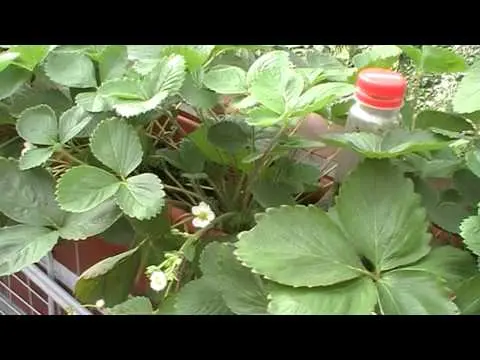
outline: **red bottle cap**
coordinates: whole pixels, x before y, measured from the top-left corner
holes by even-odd
[[[387,109],[394,109],[402,107],[407,85],[407,81],[401,74],[388,69],[378,68],[368,68],[370,69],[365,69],[360,72],[356,83],[356,98],[362,103],[376,108]]]

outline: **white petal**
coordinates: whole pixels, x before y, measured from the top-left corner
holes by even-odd
[[[214,212],[213,211],[209,211],[206,215],[207,215],[207,220],[210,222],[214,220],[215,218],[216,217]]]
[[[191,213],[195,216],[199,216],[202,212],[202,210],[200,206],[193,206],[191,209]]]
[[[192,221],[193,226],[197,228],[204,228],[209,225],[210,221],[195,217]]]
[[[166,275],[161,271],[155,271],[151,274],[150,279],[150,286],[153,290],[158,292],[163,290],[167,285],[168,281]]]

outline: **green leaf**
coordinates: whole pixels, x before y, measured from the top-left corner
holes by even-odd
[[[183,56],[185,60],[188,70],[191,72],[199,68],[206,62],[215,46],[213,45],[169,45],[171,46],[166,46],[161,50],[162,55],[177,54]]]
[[[246,120],[247,123],[252,126],[265,127],[269,127],[285,119],[279,115],[275,112],[265,107],[261,106],[252,109],[248,112],[248,116]]]
[[[265,314],[267,306],[267,295],[261,280],[258,276],[254,274],[237,260],[233,253],[233,247],[229,244],[214,242],[206,246],[201,256],[200,265],[203,275],[203,279],[208,279],[215,287],[219,288],[223,296],[228,307],[236,314]]]
[[[416,118],[416,128],[424,129],[441,130],[446,130],[454,132],[461,132],[469,130],[473,130],[472,126],[467,122],[465,118],[456,114],[446,113],[440,111],[426,110],[419,113]]]
[[[458,89],[453,98],[452,103],[454,111],[458,113],[472,113],[480,110],[480,61],[476,61],[469,69],[464,77],[459,84]]]
[[[301,115],[322,110],[327,105],[345,96],[351,95],[355,89],[353,85],[345,83],[330,82],[317,85],[309,89],[301,96],[296,106],[296,110],[295,115],[301,116]]]
[[[199,279],[188,282],[180,291],[176,299],[175,308],[177,314],[186,315],[234,315],[227,306],[220,291],[216,286],[206,279]]]
[[[119,78],[125,73],[128,62],[127,46],[123,45],[109,45],[102,51],[98,60],[100,77],[102,82],[114,79]]]
[[[206,87],[218,93],[225,94],[241,94],[247,92],[246,76],[246,72],[242,69],[238,67],[226,65],[218,65],[211,68],[204,76],[203,82]]]
[[[50,79],[59,84],[70,87],[85,88],[95,87],[97,84],[96,82],[94,65],[91,59],[86,55],[79,53],[66,53],[54,51],[47,58],[45,66],[45,72]]]
[[[162,101],[168,97],[168,93],[163,91],[155,95],[151,98],[147,100],[143,101],[135,100],[127,100],[117,99],[113,105],[113,107],[118,114],[123,117],[127,118],[140,115],[152,110],[156,108],[160,105]]]
[[[285,97],[287,81],[292,76],[292,72],[289,68],[290,64],[288,53],[283,51],[272,51],[262,56],[255,61],[250,68],[247,74],[247,82],[250,94],[259,102],[271,110],[281,115],[286,108]],[[298,74],[294,74],[300,77]]]
[[[68,213],[62,226],[58,231],[60,236],[64,239],[73,240],[83,240],[95,235],[99,234],[111,227],[120,217],[122,213],[113,200],[108,200],[88,211],[80,213]]]
[[[133,249],[105,259],[97,263],[81,274],[75,286],[75,295],[82,303],[93,304],[99,299],[103,299],[107,307],[111,307],[124,301],[127,299],[136,276],[140,260],[140,255],[139,246]]]
[[[480,255],[480,218],[479,214],[474,216],[471,216],[463,220],[462,225],[461,223],[460,230],[461,230],[460,234],[464,240],[464,244],[475,254],[478,256]]]
[[[16,225],[16,226],[0,228],[0,276],[10,275],[19,271],[28,266],[38,262],[51,251],[58,239],[58,232],[42,227],[25,225]]]
[[[128,79],[123,80],[114,80],[103,83],[101,87],[98,90],[98,94],[108,98],[114,99],[131,100],[146,100],[148,96],[145,90],[142,86],[141,82],[134,80]]]
[[[134,297],[130,299],[113,307],[105,310],[107,315],[153,315],[153,309],[152,305],[150,301],[147,297]]]
[[[416,66],[420,66],[422,57],[422,50],[412,45],[398,45],[398,46],[403,52],[405,54],[411,59],[413,60]]]
[[[402,265],[406,265],[418,260],[430,252],[429,242],[431,235],[427,232],[428,226],[425,210],[420,206],[420,197],[414,193],[413,183],[404,177],[403,172],[386,161],[365,160],[342,185],[336,204],[336,208],[342,227],[345,231],[347,237],[356,248],[359,253],[367,258],[374,266],[377,271],[386,271]]]
[[[392,67],[394,63],[398,60],[398,58],[401,53],[401,49],[394,45],[376,45],[369,48],[361,53],[354,56],[352,60],[355,66],[359,69],[367,67],[377,67],[388,68]]]
[[[20,223],[42,226],[59,226],[63,222],[64,214],[57,205],[54,195],[54,180],[50,174],[43,168],[37,168],[24,171],[21,171],[15,161],[0,158],[0,192],[2,195],[0,198],[0,212],[2,212],[10,218]]]
[[[185,63],[182,56],[174,55],[167,58],[162,58],[159,63],[146,78],[144,81],[144,85],[150,97],[162,92],[169,94],[173,94],[179,91],[185,78]]]
[[[164,198],[166,193],[163,190],[163,185],[160,179],[155,174],[145,173],[128,178],[125,182],[122,183],[116,195],[116,200],[121,209],[129,216],[142,220],[152,218],[161,211],[165,202]]]
[[[100,235],[101,238],[108,243],[118,245],[130,247],[133,245],[135,238],[136,234],[130,222],[126,216],[120,216],[120,218],[104,231]]]
[[[467,169],[462,169],[453,173],[453,181],[456,189],[473,205],[475,205],[480,202],[480,178],[475,175]]]
[[[63,93],[59,90],[54,89],[44,88],[40,85],[34,85],[34,87],[24,86],[21,91],[17,92],[10,98],[11,104],[9,108],[10,112],[13,116],[17,117],[26,109],[40,105],[47,105],[54,110],[57,117],[58,117],[72,106],[72,101]]]
[[[471,171],[477,176],[480,177],[480,149],[476,148],[475,149],[468,151],[465,155],[466,164]]]
[[[23,85],[31,78],[31,73],[24,69],[10,64],[7,68],[0,72],[0,100],[4,99],[12,95]]]
[[[201,173],[203,172],[206,159],[196,145],[188,138],[184,138],[181,143],[178,150],[171,150],[167,149],[160,154],[163,157],[170,163],[174,166],[183,171],[190,174]]]
[[[388,131],[384,135],[379,135],[372,133],[359,132],[353,133],[334,133],[323,135],[321,140],[336,146],[347,147],[369,158],[391,158],[410,153],[437,150],[447,146],[448,142],[441,137],[434,134],[428,131],[416,131],[412,132],[402,129],[396,129]]]
[[[420,63],[420,71],[428,73],[443,73],[462,72],[467,69],[467,65],[464,59],[448,48],[444,48],[428,45],[424,45],[422,48],[422,55]]]
[[[60,117],[58,127],[59,139],[62,144],[64,144],[73,138],[85,128],[91,120],[92,116],[85,111],[82,107],[76,106],[63,113]]]
[[[82,165],[70,169],[62,176],[58,182],[56,196],[61,208],[70,212],[81,213],[92,209],[96,207],[106,200],[112,197],[118,190],[120,186],[120,181],[113,175],[99,168],[87,165]]]
[[[16,125],[18,134],[27,141],[33,144],[48,145],[53,145],[57,143],[58,139],[58,125],[55,112],[47,105],[39,105],[28,109],[21,113]]]
[[[32,72],[37,65],[37,64],[41,63],[47,55],[49,51],[50,47],[49,45],[17,45],[10,48],[9,51],[14,53],[18,53],[20,55],[14,61],[15,64],[24,68]]]
[[[5,107],[2,103],[0,106],[0,125],[6,124],[10,124],[15,125],[16,121],[16,120],[12,115],[9,110],[9,106],[8,108],[5,104]]]
[[[433,276],[426,272],[420,271],[416,271],[394,270],[383,275],[377,283],[377,287],[380,310],[382,314],[391,315],[453,315],[458,314],[458,309],[456,305],[449,300],[447,291],[442,286]]]
[[[442,246],[433,248],[429,254],[418,262],[401,270],[419,270],[428,272],[446,281],[449,288],[455,290],[459,284],[477,273],[477,268],[474,257],[469,252],[450,246]]]
[[[295,201],[292,195],[292,187],[285,184],[265,179],[256,182],[252,189],[252,193],[255,200],[264,208],[275,207],[283,205],[295,205]]]
[[[377,302],[377,294],[375,286],[371,279],[364,277],[328,287],[304,288],[294,288],[278,285],[274,286],[270,293],[271,301],[268,307],[269,313],[275,315],[370,315],[374,308]]]
[[[480,315],[480,275],[476,275],[465,281],[461,285],[456,291],[454,300],[456,304],[460,310],[462,315]]]
[[[165,45],[127,45],[128,58],[131,60],[157,59],[160,59],[162,51],[165,47]]]
[[[463,219],[471,214],[471,212],[467,210],[467,204],[461,201],[442,198],[442,193],[424,181],[416,178],[415,183],[415,191],[422,196],[422,202],[428,213],[429,220],[443,229],[452,233],[458,233],[460,224]],[[456,190],[450,189],[451,192]]]
[[[250,137],[245,128],[234,122],[230,121],[222,121],[212,125],[208,129],[208,133],[207,137],[210,142],[214,145],[227,151],[233,153],[240,149],[245,147],[249,143]]]
[[[16,52],[5,51],[0,53],[0,72],[7,68],[14,60],[20,56],[20,53]]]
[[[75,98],[76,104],[80,106],[87,111],[97,113],[95,112],[100,112],[109,110],[110,106],[106,100],[102,96],[102,95],[97,92],[85,92],[83,93],[79,93]]]
[[[143,155],[143,151],[139,137],[135,129],[124,120],[112,118],[103,121],[98,125],[91,137],[90,143],[90,147],[94,155],[97,159],[123,177],[126,177],[140,165]]]
[[[245,265],[268,278],[280,283],[293,286],[324,286],[334,284],[359,277],[364,269],[359,259],[340,230],[321,209],[311,206],[283,206],[279,208],[268,208],[265,214],[259,218],[256,226],[249,231],[239,234],[238,238],[236,254]]]
[[[211,144],[208,138],[208,126],[200,126],[198,129],[188,135],[188,139],[192,141],[203,154],[206,158],[213,162],[225,165],[229,164],[230,162],[228,154],[224,151]]]
[[[315,50],[310,50],[306,52],[307,67],[311,68],[320,69],[328,81],[337,82],[349,82],[349,78],[355,73],[355,69],[348,68],[337,59],[333,56],[326,54],[320,52]]]
[[[19,167],[21,170],[25,170],[33,168],[41,165],[45,163],[52,155],[54,151],[52,147],[45,147],[41,148],[33,148],[28,150],[20,157],[19,162]]]
[[[181,95],[185,100],[189,104],[195,107],[202,109],[210,109],[215,106],[218,102],[218,97],[216,93],[208,89],[199,87],[193,80],[191,75],[187,74],[183,83],[182,87],[180,91]]]

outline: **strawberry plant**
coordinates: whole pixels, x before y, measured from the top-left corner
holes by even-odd
[[[0,55],[0,191],[0,276],[14,273],[38,261],[61,244],[79,241],[88,243],[95,237],[124,246],[122,251],[102,259],[79,275],[74,294],[85,306],[96,306],[108,314],[441,314],[478,313],[476,302],[480,292],[475,260],[479,253],[478,239],[477,186],[479,173],[476,85],[477,64],[468,67],[463,58],[444,48],[385,45],[364,48],[348,47],[348,60],[319,47],[298,51],[289,47],[258,45],[101,45],[19,46],[4,47]],[[417,72],[404,106],[402,127],[382,134],[337,132],[306,139],[300,131],[311,114],[342,126],[352,105],[357,73],[367,67],[397,67],[400,56],[410,56]],[[416,113],[415,95],[425,73],[465,73],[449,113],[430,108]],[[336,154],[344,147],[364,158],[344,181],[335,183]],[[436,244],[430,230],[433,225],[455,237],[464,237],[467,248]],[[318,152],[329,150],[332,155],[318,157]],[[437,186],[440,178],[446,186]]]

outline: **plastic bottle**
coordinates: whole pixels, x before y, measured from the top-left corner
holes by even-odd
[[[400,111],[403,105],[404,98],[407,87],[407,81],[401,74],[387,69],[379,68],[369,68],[361,71],[358,76],[356,84],[355,97],[356,102],[350,109],[347,119],[345,130],[348,132],[367,132],[381,134],[387,130],[401,126],[402,118]],[[355,167],[359,160],[359,156],[352,151],[343,149],[337,158],[338,165],[336,173],[336,177],[340,182]]]

